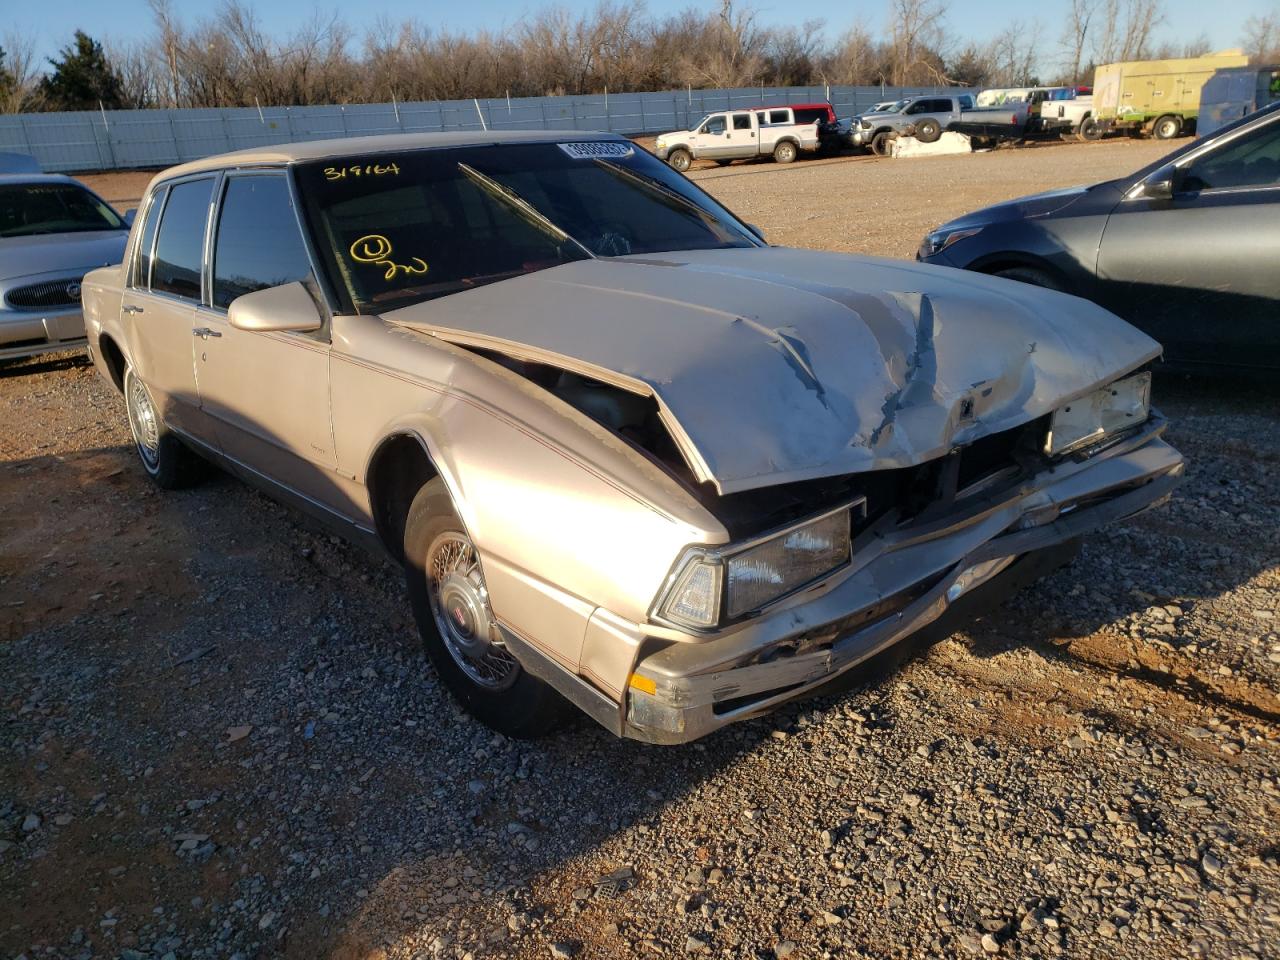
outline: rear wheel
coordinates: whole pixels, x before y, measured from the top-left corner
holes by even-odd
[[[890,151],[890,143],[891,137],[887,132],[882,132],[875,135],[871,141],[870,148],[875,155],[881,157],[888,156]]]
[[[467,712],[498,732],[515,738],[535,738],[563,725],[572,714],[571,706],[551,686],[527,673],[505,645],[489,605],[489,599],[479,555],[457,515],[443,481],[436,477],[423,486],[412,502],[405,524],[404,547],[406,582],[417,626],[432,664],[447,687]]]
[[[733,159],[719,159],[714,162],[719,166],[724,167],[729,165],[733,163]]]
[[[916,139],[924,143],[929,143],[936,142],[941,136],[941,127],[938,121],[932,118],[924,118],[915,125],[915,134]]]
[[[1166,115],[1157,119],[1152,128],[1152,133],[1156,139],[1167,140],[1177,137],[1181,131],[1182,124],[1179,117],[1171,115]]]
[[[692,160],[691,154],[687,151],[683,149],[675,149],[668,156],[667,162],[673,168],[682,173],[687,172],[691,166]]]
[[[202,479],[207,471],[208,464],[190,450],[163,422],[145,384],[129,367],[125,373],[123,382],[127,416],[136,451],[144,469],[153,482],[163,489],[179,489],[190,486]]]
[[[1062,285],[1052,276],[1046,272],[1032,267],[1018,267],[1009,267],[995,271],[993,275],[1053,290],[1062,291]]]
[[[784,141],[776,144],[773,155],[775,161],[782,164],[793,162],[797,156],[797,150],[795,144],[789,141]]]

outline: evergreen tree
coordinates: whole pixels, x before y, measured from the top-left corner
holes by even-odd
[[[107,108],[117,108],[123,105],[120,78],[108,59],[101,45],[81,30],[74,33],[74,42],[61,50],[58,58],[48,59],[54,71],[41,81],[41,90],[46,108],[52,110],[76,110],[97,109],[100,103]]]

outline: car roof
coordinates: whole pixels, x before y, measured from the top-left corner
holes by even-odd
[[[153,182],[190,174],[242,166],[287,164],[356,155],[376,154],[420,149],[542,142],[575,142],[624,139],[619,134],[579,131],[539,131],[469,131],[353,137],[298,142],[253,148],[216,155],[185,163],[162,171]]]
[[[51,183],[67,183],[84,186],[73,178],[64,175],[56,174],[28,173],[15,173],[11,174],[0,174],[0,185]]]

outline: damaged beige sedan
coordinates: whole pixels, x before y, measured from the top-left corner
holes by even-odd
[[[1148,404],[1154,341],[1089,302],[1022,284],[912,263],[776,248],[665,164],[616,136],[542,133],[407,136],[308,143],[219,156],[164,171],[150,185],[123,264],[87,276],[83,300],[95,365],[122,392],[142,467],[163,488],[192,483],[211,460],[402,560],[421,635],[439,675],[470,712],[503,733],[528,737],[555,727],[575,704],[614,733],[653,742],[682,743],[815,690],[964,602],[987,601],[1070,558],[1082,534],[1166,500],[1183,473],[1182,457],[1161,438],[1166,423]]]

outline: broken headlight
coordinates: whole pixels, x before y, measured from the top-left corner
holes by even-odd
[[[1144,372],[1111,384],[1080,397],[1054,411],[1044,451],[1051,456],[1056,456],[1094,444],[1110,436],[1142,423],[1149,418],[1151,373]]]
[[[730,621],[756,611],[829,574],[847,563],[850,557],[851,509],[865,509],[863,500],[851,507],[846,505],[823,515],[747,543],[718,549],[694,548],[687,551],[670,578],[669,586],[655,609],[661,618],[683,626],[706,629],[719,625],[722,615]]]

